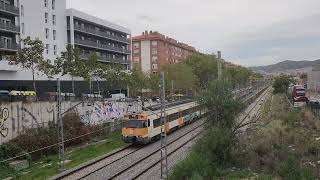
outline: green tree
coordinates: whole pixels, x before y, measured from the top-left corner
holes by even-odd
[[[273,92],[274,94],[281,93],[286,93],[287,89],[289,85],[292,81],[290,77],[286,75],[281,75],[277,77],[276,77],[273,83],[273,90],[274,88]]]
[[[174,94],[175,90],[178,90],[179,92],[182,90],[188,90],[192,91],[195,86],[196,78],[192,71],[192,68],[183,63],[179,63],[179,64],[168,65],[164,67],[163,68],[163,69],[166,74],[165,78],[166,82],[166,89],[170,89],[172,94]]]
[[[160,82],[160,78],[159,74],[149,74],[149,76],[147,78],[147,87],[154,92],[158,92],[159,90]]]
[[[61,73],[61,76],[67,75],[67,74],[71,75],[72,81],[72,90],[74,94],[75,92],[75,86],[74,77],[77,76],[81,76],[82,72],[82,69],[84,61],[81,59],[80,54],[80,49],[78,48],[73,48],[73,47],[69,45],[66,47],[66,51],[62,52],[60,57],[57,58],[55,64],[55,72],[53,72],[57,74]]]
[[[39,68],[40,66],[38,65],[44,66],[46,60],[45,60],[43,56],[44,48],[42,41],[38,39],[33,40],[29,37],[26,38],[21,41],[23,42],[25,47],[18,51],[16,55],[10,57],[9,62],[10,64],[14,64],[19,66],[25,69],[28,69],[32,71],[33,86],[34,90],[35,92],[36,90],[35,77],[36,70],[40,71],[45,69],[43,68]]]
[[[119,64],[109,64],[111,65],[103,64],[99,64],[99,68],[96,70],[95,75],[96,76],[107,82],[111,87],[121,88],[126,85],[126,83],[128,71],[123,69],[123,67]]]
[[[212,55],[203,55],[193,54],[195,55],[188,56],[184,62],[184,63],[192,69],[192,71],[196,78],[196,83],[199,88],[206,88],[210,81],[217,79],[217,60],[216,56]]]
[[[235,89],[236,86],[240,86],[244,87],[248,83],[249,79],[254,73],[250,70],[244,67],[238,66],[234,66],[236,67],[228,67],[224,69],[224,79],[228,80],[232,85]]]
[[[208,110],[208,119],[212,122],[211,125],[218,126],[224,128],[232,129],[235,125],[235,118],[238,113],[240,113],[243,108],[243,104],[239,101],[233,98],[232,89],[230,83],[226,81],[214,80],[209,83],[208,88],[201,90],[198,99],[200,105],[204,107]]]
[[[126,81],[129,87],[132,91],[139,92],[141,93],[141,98],[143,95],[143,89],[148,88],[147,83],[147,75],[143,72],[142,71],[136,64],[128,75],[127,74]]]

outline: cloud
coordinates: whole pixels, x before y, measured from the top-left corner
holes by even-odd
[[[72,7],[110,21],[114,22],[131,29],[134,35],[138,35],[145,30],[154,30],[194,46],[204,52],[214,52],[221,50],[225,59],[241,64],[249,65],[266,64],[288,59],[316,59],[320,57],[317,51],[319,51],[320,16],[319,12],[320,0],[310,0],[306,1],[296,0],[227,0],[160,0],[162,1],[151,0],[67,0],[68,7]]]
[[[226,44],[224,47],[228,53],[228,57],[234,59],[239,59],[235,62],[241,63],[245,62],[246,65],[253,65],[260,62],[263,57],[267,57],[271,58],[273,55],[278,61],[285,60],[304,60],[308,59],[312,60],[320,57],[319,46],[320,48],[320,24],[316,22],[320,19],[320,14],[319,14],[306,17],[273,24],[264,28],[258,29],[250,30],[236,34],[232,43]],[[262,60],[264,64],[276,61],[274,60]],[[247,59],[252,59],[251,64]]]
[[[159,22],[159,19],[150,15],[146,14],[137,14],[136,16],[137,20],[141,21],[145,23],[154,23]]]

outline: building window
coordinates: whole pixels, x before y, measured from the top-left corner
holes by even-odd
[[[158,64],[152,64],[152,69],[158,69]]]
[[[54,55],[57,55],[57,45],[54,45]]]
[[[49,29],[47,28],[45,28],[46,39],[50,38],[49,37]]]
[[[24,15],[24,6],[22,4],[20,9],[21,13],[22,18]]]
[[[134,57],[134,62],[139,62],[140,60],[140,58],[138,57]]]
[[[157,41],[152,41],[152,46],[157,46]]]
[[[55,10],[55,0],[52,0],[52,9]]]
[[[140,51],[138,50],[134,50],[134,55],[139,55],[140,53]]]
[[[52,19],[53,25],[56,25],[56,15],[52,15]]]
[[[158,57],[156,56],[152,56],[152,61],[153,63],[157,63]]]
[[[23,35],[25,32],[25,24],[23,23],[21,25],[21,29]]]
[[[140,47],[140,43],[134,43],[134,48],[139,48]]]
[[[53,30],[53,40],[56,40],[56,30]]]
[[[48,15],[49,17],[48,13],[45,13],[45,23],[48,23]]]
[[[47,7],[48,7],[48,0],[44,0],[44,6]]]
[[[152,55],[156,55],[157,53],[157,49],[153,49],[155,50],[152,50]]]
[[[46,44],[45,48],[46,54],[49,54],[49,44]]]

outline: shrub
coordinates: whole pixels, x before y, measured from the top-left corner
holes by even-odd
[[[301,168],[299,162],[295,157],[291,156],[290,156],[287,160],[282,163],[281,162],[281,167],[279,173],[280,176],[285,180],[314,180],[315,178],[315,177],[309,169]]]
[[[16,156],[24,152],[28,152],[43,148],[58,143],[58,139],[57,124],[49,124],[49,127],[46,128],[28,129],[25,132],[9,142],[0,147],[0,159],[5,159]],[[93,126],[85,125],[80,119],[79,115],[75,113],[68,113],[63,117],[64,125],[64,139],[67,140],[73,139],[70,141],[65,142],[65,147],[75,146],[89,141],[95,138],[100,138],[107,133],[104,131],[97,131],[104,127],[102,126]],[[31,154],[33,159],[38,159],[45,156],[59,152],[58,151],[58,146],[54,146]],[[32,159],[27,156],[23,158]],[[95,132],[97,133],[89,134],[91,132]],[[75,138],[79,136],[81,138]]]
[[[273,88],[274,88],[273,92],[274,94],[281,93],[286,93],[287,89],[287,88],[289,85],[291,81],[290,77],[285,75],[281,75],[281,76],[275,78],[275,81],[273,83]]]
[[[23,151],[21,148],[15,145],[11,144],[4,144],[0,146],[0,159],[1,161],[7,159],[11,157],[16,156]]]
[[[182,161],[177,165],[176,165],[170,178],[171,179],[209,179],[213,177],[219,177],[223,176],[223,169],[232,162],[230,152],[233,141],[232,142],[231,134],[228,130],[224,129],[213,128],[209,130],[204,135],[196,144],[187,158]]]

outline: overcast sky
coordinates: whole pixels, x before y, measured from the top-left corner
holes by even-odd
[[[74,8],[129,28],[132,32],[133,36],[139,35],[145,30],[150,30],[157,31],[193,46],[202,52],[209,53],[222,50],[224,59],[241,65],[250,66],[272,64],[284,60],[311,60],[320,59],[320,0],[196,0],[198,1],[190,0],[67,0],[67,8]]]

